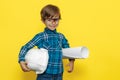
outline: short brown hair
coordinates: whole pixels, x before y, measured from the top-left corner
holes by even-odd
[[[41,18],[44,22],[45,20],[45,19],[51,16],[52,17],[56,15],[57,14],[59,14],[59,18],[61,19],[61,16],[60,11],[58,7],[54,5],[49,4],[47,5],[46,6],[42,8],[41,13]]]

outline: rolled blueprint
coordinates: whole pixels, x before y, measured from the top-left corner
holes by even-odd
[[[68,48],[62,49],[63,53],[63,57],[64,59],[67,58],[73,59],[82,58],[88,58],[89,54],[89,52],[88,48],[87,48],[83,46],[80,47],[70,48]]]

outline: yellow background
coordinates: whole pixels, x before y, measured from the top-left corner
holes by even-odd
[[[56,5],[61,9],[62,19],[59,24],[58,31],[62,32],[68,39],[70,44],[71,44],[71,47],[84,46],[88,47],[90,51],[90,55],[89,58],[85,59],[79,59],[75,61],[74,73],[67,73],[68,67],[64,66],[65,68],[64,76],[64,80],[120,80],[120,1],[118,0],[0,0],[0,80],[35,80],[36,76],[34,72],[22,72],[18,63],[18,57],[19,51],[22,45],[23,45],[28,41],[37,33],[43,31],[45,25],[41,22],[40,17],[40,12],[41,8],[47,4],[51,3]],[[64,65],[68,64],[68,60],[64,60]]]

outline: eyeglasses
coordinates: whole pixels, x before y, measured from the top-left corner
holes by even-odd
[[[45,19],[50,22],[54,22],[52,21],[56,22],[60,20],[60,18],[52,18],[54,19],[50,18]]]

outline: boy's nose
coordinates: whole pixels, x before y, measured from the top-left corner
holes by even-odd
[[[56,24],[56,22],[54,21],[52,21],[52,24]]]

